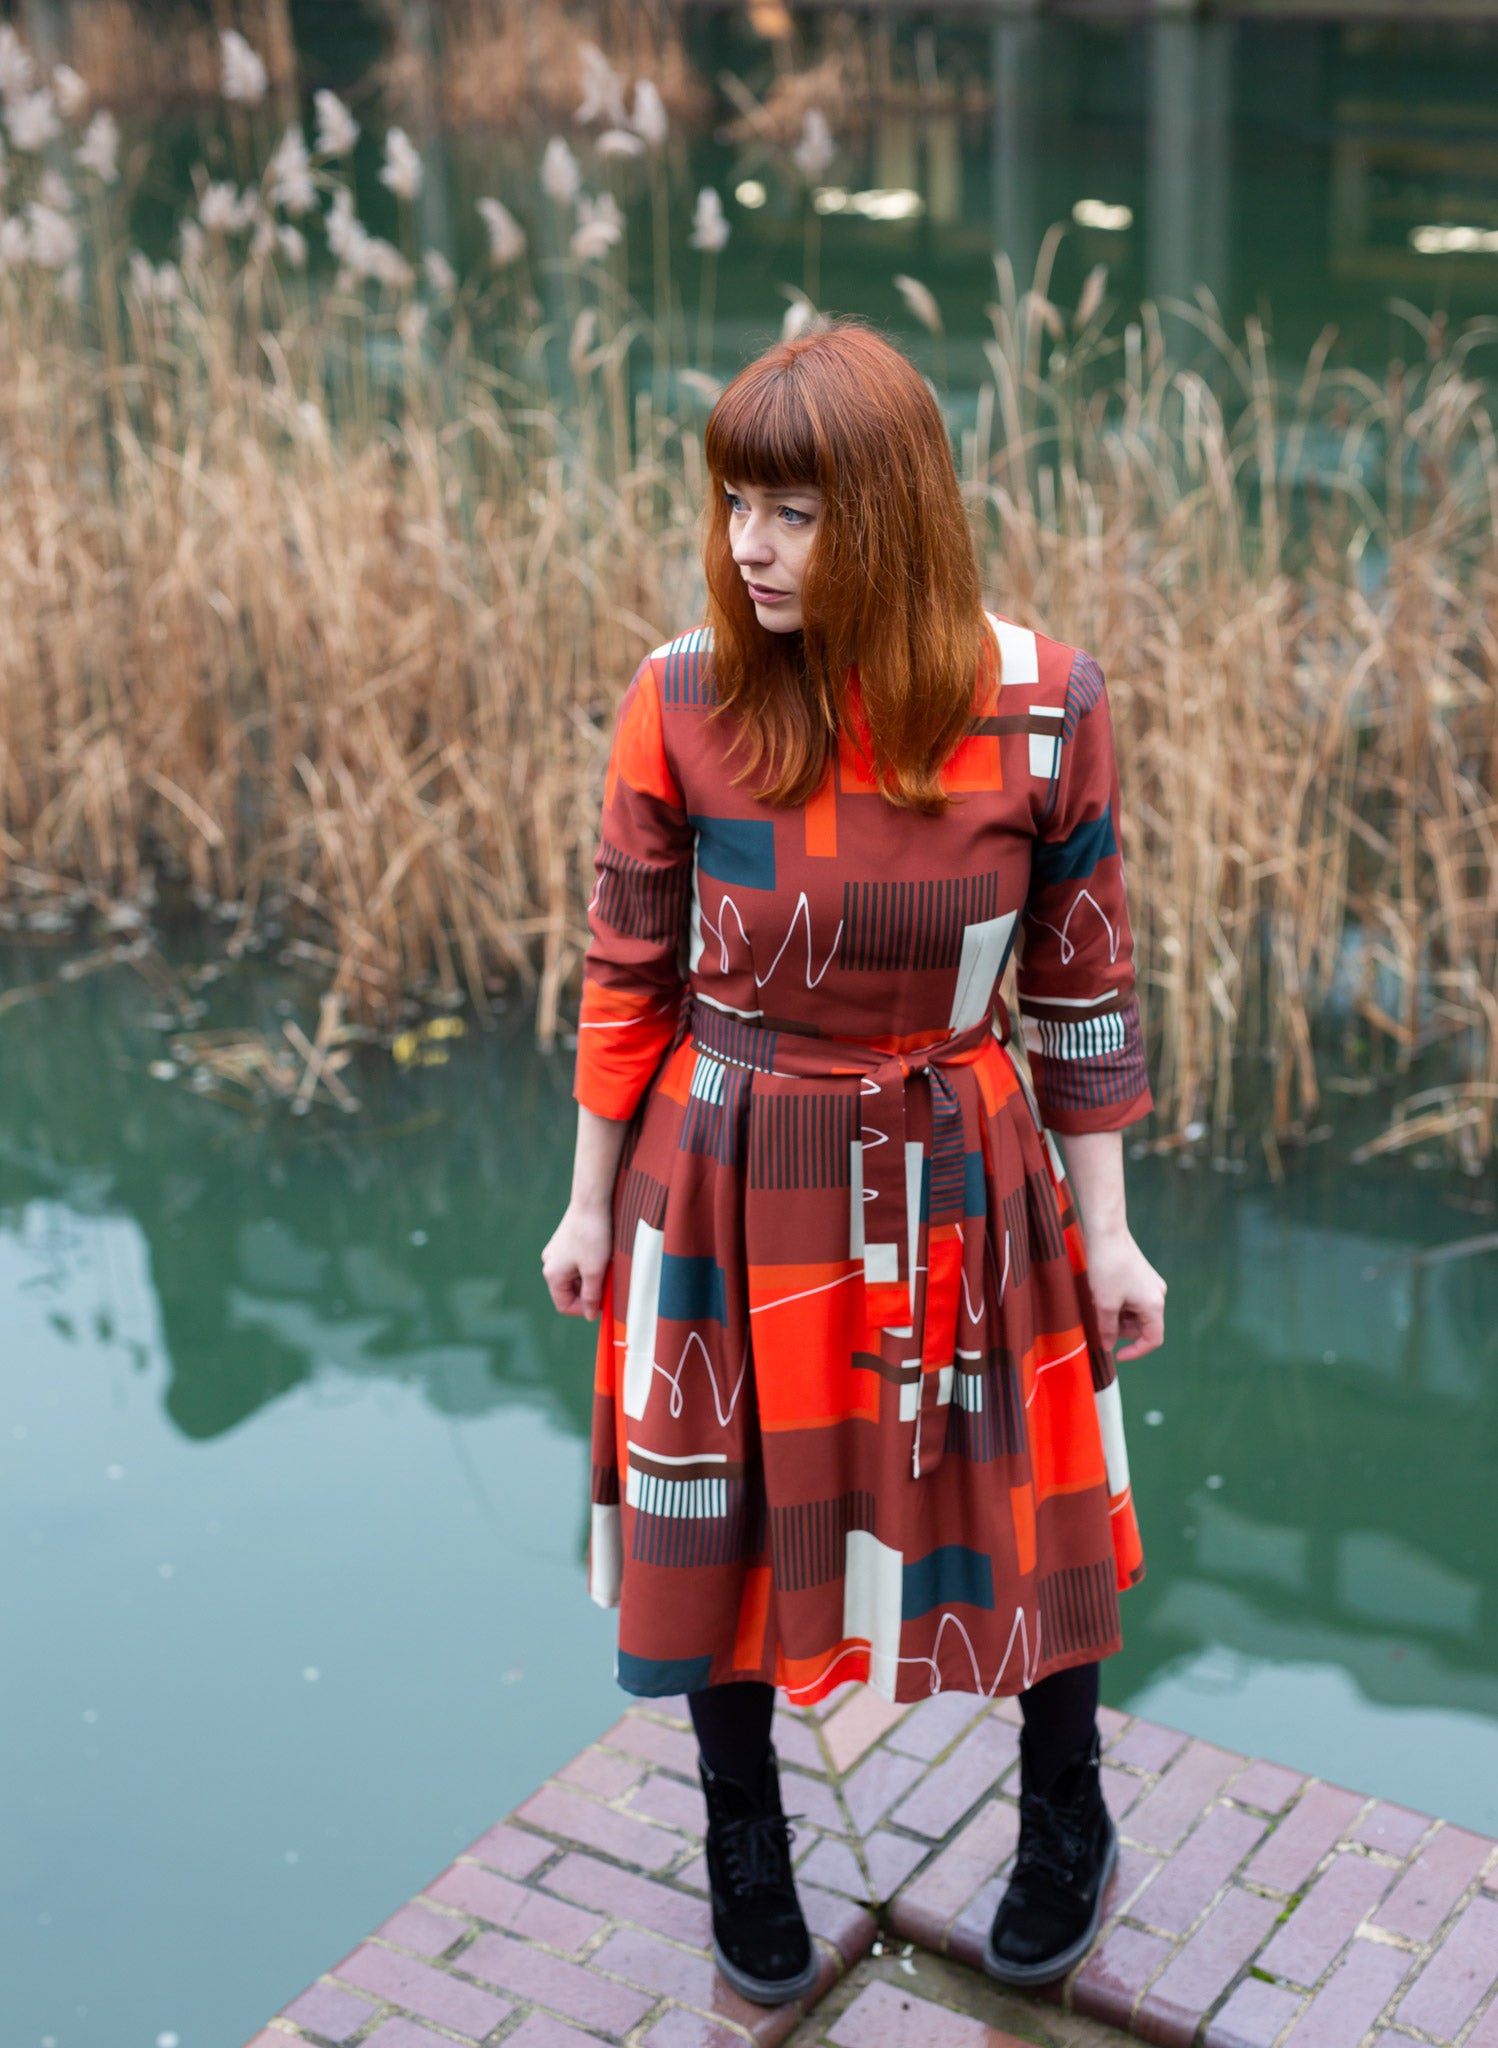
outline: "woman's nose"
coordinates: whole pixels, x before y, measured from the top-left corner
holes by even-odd
[[[733,542],[732,551],[735,561],[741,564],[767,562],[774,558],[769,530],[751,515],[744,523]]]

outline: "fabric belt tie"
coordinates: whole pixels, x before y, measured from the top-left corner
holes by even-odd
[[[869,1328],[903,1337],[919,1349],[906,1362],[921,1368],[911,1467],[918,1477],[937,1469],[947,1435],[941,1410],[952,1395],[963,1245],[954,1232],[933,1247],[931,1225],[964,1221],[964,1096],[972,1096],[976,1122],[982,1119],[973,1067],[988,1046],[999,1046],[987,1018],[959,1034],[913,1051],[890,1052],[857,1040],[812,1037],[738,1019],[693,999],[689,1017],[690,1035],[701,1050],[718,1060],[779,1077],[860,1081],[858,1140],[854,1157],[850,1256],[863,1260]],[[919,1082],[930,1088],[930,1155],[907,1139],[909,1088]],[[934,1250],[952,1270],[933,1275]]]

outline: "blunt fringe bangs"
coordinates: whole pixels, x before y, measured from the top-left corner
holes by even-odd
[[[980,677],[998,658],[984,621],[977,563],[944,418],[929,385],[904,354],[861,322],[843,321],[774,347],[734,377],[713,408],[704,439],[710,486],[703,546],[719,714],[734,720],[744,755],[742,778],[759,777],[761,797],[775,805],[797,806],[817,793],[845,731],[868,752],[882,792],[895,805],[931,813],[946,807],[939,771],[967,729]],[[777,635],[760,625],[732,553],[725,484],[765,487],[819,486],[823,502],[803,584],[803,631]],[[857,705],[848,687],[857,672]]]

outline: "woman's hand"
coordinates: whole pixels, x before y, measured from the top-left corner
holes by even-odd
[[[1123,1342],[1116,1355],[1120,1362],[1137,1359],[1158,1348],[1162,1342],[1166,1283],[1145,1258],[1126,1227],[1086,1235],[1087,1269],[1104,1348],[1112,1352],[1115,1343]]]
[[[542,1253],[542,1271],[553,1302],[559,1312],[594,1320],[598,1315],[612,1253],[612,1208],[614,1187],[628,1126],[626,1121],[607,1119],[579,1106],[571,1197],[563,1218]]]
[[[542,1254],[542,1271],[555,1308],[563,1314],[580,1315],[591,1321],[598,1315],[612,1252],[612,1219],[610,1203],[573,1198]]]

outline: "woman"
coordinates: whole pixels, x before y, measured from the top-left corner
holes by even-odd
[[[901,1702],[946,1688],[1021,1695],[1021,1845],[986,1958],[1004,1982],[1041,1983],[1068,1970],[1094,1938],[1116,1842],[1098,1787],[1098,1660],[1120,1647],[1117,1592],[1142,1575],[1114,1367],[1161,1342],[1164,1288],[1126,1227],[1120,1130],[1149,1110],[1117,834],[1118,785],[1102,676],[1091,657],[987,615],[947,433],[930,388],[902,354],[864,327],[844,322],[772,349],[729,384],[708,422],[707,623],[647,656],[623,699],[607,780],[576,1065],[579,1121],[572,1199],[542,1261],[558,1309],[601,1319],[593,1449],[591,1592],[620,1611],[618,1681],[639,1696],[686,1694],[701,1751],[716,1958],[730,1984],[765,2004],[808,1990],[817,1966],[795,1893],[770,1731],[775,1688],[804,1705],[855,1679]],[[1012,950],[1038,1116],[1006,1050],[1010,1022],[995,989]]]

